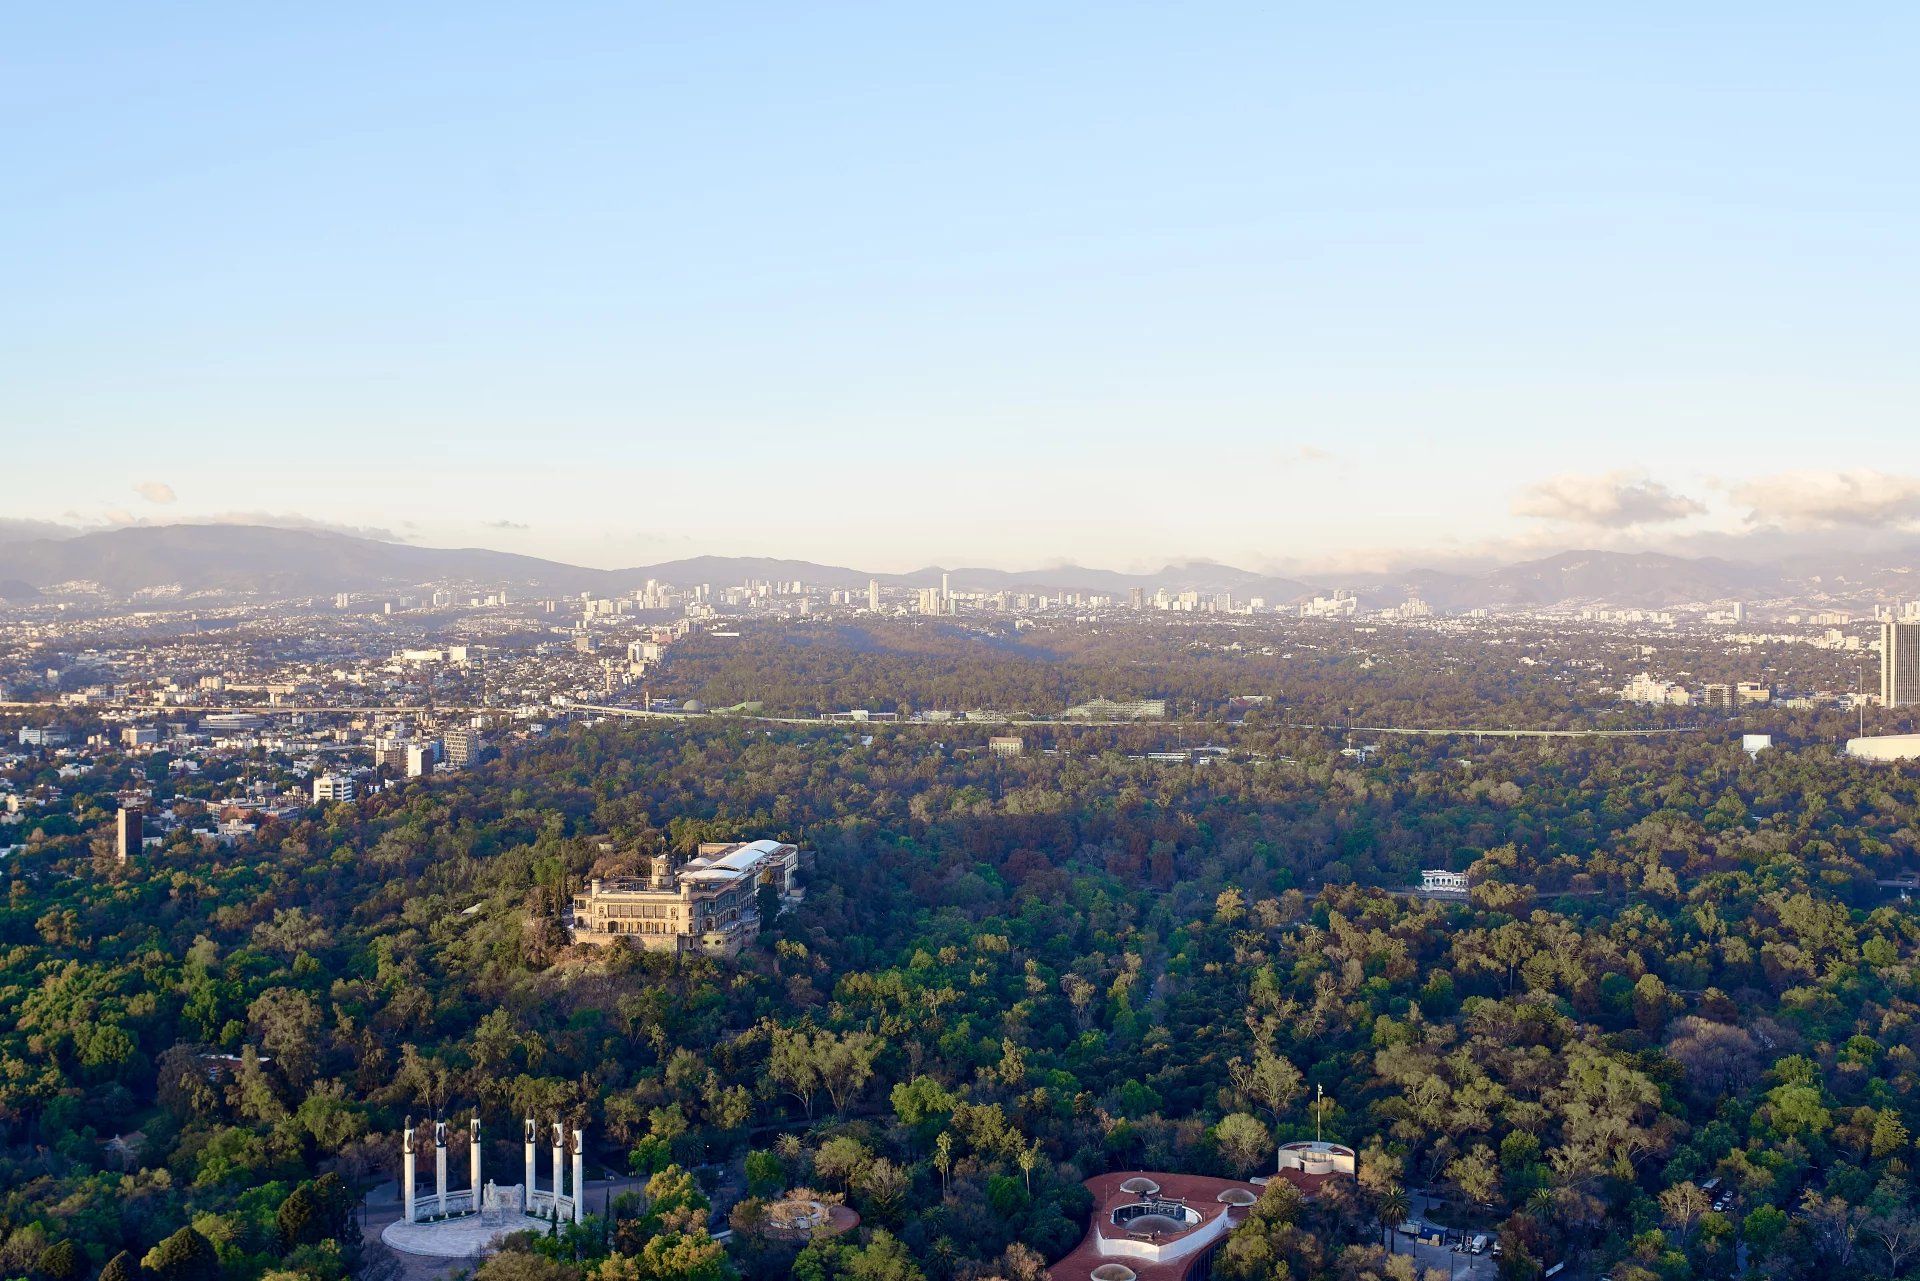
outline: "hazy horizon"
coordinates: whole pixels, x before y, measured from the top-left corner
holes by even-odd
[[[696,11],[513,13],[427,5],[359,24],[331,13],[118,8],[109,22],[49,11],[16,14],[1,81],[18,189],[0,219],[12,245],[0,419],[10,445],[0,513],[82,526],[272,515],[608,567],[708,553],[774,555],[897,571],[932,563],[1022,568],[1059,561],[1134,569],[1193,558],[1284,572],[1488,563],[1584,547],[1710,552],[1896,540],[1916,530],[1920,183],[1898,162],[1915,98],[1905,63],[1920,17],[1888,6],[1805,14],[1777,9],[1328,13],[973,10],[952,14],[707,6]]]

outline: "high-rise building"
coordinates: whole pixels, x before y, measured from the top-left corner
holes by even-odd
[[[116,830],[116,855],[118,863],[123,865],[140,852],[144,838],[144,813],[139,808],[122,806],[118,812]]]
[[[1882,623],[1882,679],[1881,694],[1883,705],[1890,707],[1920,703],[1920,623],[1905,623],[1890,621]]]
[[[880,612],[880,586],[877,579],[870,579],[867,592],[868,609],[872,612]]]
[[[479,731],[471,727],[456,726],[447,730],[443,735],[446,763],[456,767],[467,767],[476,760],[484,746],[484,741]]]

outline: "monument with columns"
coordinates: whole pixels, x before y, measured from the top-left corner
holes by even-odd
[[[523,1208],[526,1214],[576,1222],[585,1221],[584,1178],[584,1132],[578,1125],[570,1131],[560,1122],[556,1121],[549,1126],[551,1150],[551,1183],[545,1191],[541,1190],[536,1174],[538,1125],[531,1116],[524,1123],[526,1193]],[[570,1162],[572,1175],[572,1193],[567,1192],[567,1169]]]
[[[532,1116],[524,1119],[525,1183],[505,1186],[483,1181],[481,1123],[477,1114],[469,1118],[467,1186],[456,1190],[448,1188],[447,1124],[437,1119],[431,1129],[434,1157],[434,1186],[429,1195],[419,1189],[418,1159],[425,1127],[416,1127],[409,1116],[402,1137],[402,1217],[382,1230],[383,1242],[404,1253],[453,1258],[479,1257],[492,1253],[501,1237],[520,1230],[547,1231],[555,1221],[580,1223],[585,1220],[584,1131],[581,1125],[567,1126],[557,1120],[550,1124],[551,1179],[544,1190],[537,1179],[538,1125]]]

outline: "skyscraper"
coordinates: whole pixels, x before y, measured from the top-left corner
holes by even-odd
[[[878,612],[880,608],[880,586],[877,579],[870,579],[867,592],[868,608],[870,612]]]
[[[124,865],[141,852],[144,840],[144,812],[139,808],[123,806],[118,810],[115,847],[117,863]]]
[[[1881,696],[1883,705],[1890,707],[1920,703],[1920,623],[1906,623],[1887,621],[1882,623],[1882,675]]]

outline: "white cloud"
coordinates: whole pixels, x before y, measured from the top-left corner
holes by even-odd
[[[355,525],[315,518],[296,513],[276,513],[256,511],[234,511],[174,515],[163,518],[152,518],[124,509],[106,509],[92,517],[74,512],[65,513],[78,524],[70,530],[72,534],[88,533],[103,529],[136,527],[149,528],[179,525],[226,525],[259,526],[339,534],[387,542],[406,542],[410,540],[385,527]]]
[[[39,539],[64,539],[77,536],[86,531],[79,526],[56,521],[27,518],[0,517],[0,542]]]
[[[150,480],[133,486],[134,491],[149,502],[163,505],[177,502],[177,496],[173,488],[165,482]]]
[[[236,525],[259,525],[279,528],[341,534],[387,542],[403,542],[408,541],[386,527],[354,525],[310,517],[297,513],[279,513],[232,511],[202,516],[170,523],[190,523]]]
[[[1511,511],[1517,515],[1608,529],[1622,529],[1643,525],[1676,521],[1705,512],[1704,505],[1636,472],[1616,471],[1597,476],[1561,475],[1531,486],[1513,501]]]
[[[1335,461],[1336,455],[1328,451],[1309,444],[1302,444],[1293,448],[1281,451],[1277,458],[1278,465],[1284,468],[1297,468],[1329,463]]]
[[[1730,489],[1735,502],[1747,508],[1747,519],[1754,524],[1775,524],[1792,529],[1818,529],[1845,526],[1878,526],[1920,520],[1920,477],[1900,476],[1869,469],[1823,472],[1804,470],[1781,473],[1737,484]]]

